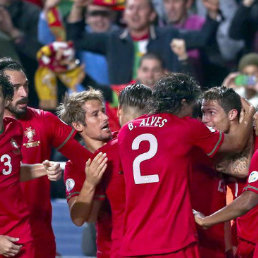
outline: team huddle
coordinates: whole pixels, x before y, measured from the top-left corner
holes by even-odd
[[[237,244],[236,257],[258,257],[258,152],[256,151],[258,130],[258,116],[251,105],[232,89],[221,86],[212,88],[202,94],[198,84],[188,75],[176,73],[165,76],[156,83],[153,90],[146,86],[136,83],[125,87],[119,96],[118,116],[121,127],[120,132],[111,132],[105,111],[103,95],[100,91],[92,89],[67,96],[58,108],[58,115],[61,120],[48,112],[27,107],[28,97],[28,83],[21,66],[11,59],[3,58],[0,62],[1,155],[0,160],[1,171],[0,180],[2,191],[0,218],[0,257],[55,257],[56,251],[54,235],[51,226],[51,212],[49,180],[57,180],[60,175],[60,169],[57,163],[49,161],[51,147],[58,149],[63,155],[70,159],[66,164],[64,175],[67,199],[73,223],[78,226],[94,221],[97,226],[97,257],[167,257],[171,258],[196,257],[233,257],[232,246]],[[235,200],[226,206],[226,185],[235,191]],[[232,233],[229,221],[236,218],[236,234]],[[237,240],[232,244],[231,237],[237,235]],[[20,165],[21,161],[26,164],[44,163],[33,165]],[[80,138],[81,144],[74,138],[76,134]],[[21,185],[18,181],[28,181]]]

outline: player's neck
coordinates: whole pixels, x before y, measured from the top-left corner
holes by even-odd
[[[11,117],[15,119],[21,119],[25,117],[26,116],[26,112],[23,113],[19,115],[18,114],[14,114],[14,113],[7,109],[5,109],[4,113],[4,117]]]
[[[93,139],[86,136],[87,137],[83,137],[83,139],[85,143],[86,147],[90,152],[94,153],[94,152],[105,144],[105,142]]]
[[[16,116],[11,112],[7,109],[5,109],[4,113],[4,117],[11,117],[16,119]]]

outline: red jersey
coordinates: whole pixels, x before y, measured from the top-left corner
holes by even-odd
[[[111,229],[112,225],[111,218],[111,213],[109,204],[106,200],[100,211],[100,216],[99,214],[96,227],[97,231],[97,257],[110,257],[111,241]],[[85,164],[89,157],[85,156],[84,161],[76,162],[76,163],[69,161],[66,164],[64,175],[64,179],[66,187],[66,196],[68,202],[71,198],[79,195],[84,183],[86,178],[85,169]],[[102,187],[97,187],[95,194],[95,199],[103,200],[106,198],[102,194]]]
[[[15,120],[11,118],[4,118],[4,131],[0,135],[0,175],[0,184],[1,190],[0,207],[0,235],[7,235],[11,237],[15,237],[20,238],[19,243],[23,244],[27,242],[32,241],[31,230],[29,222],[29,212],[26,204],[24,200],[20,185],[20,166],[22,158],[21,152],[22,138],[23,133],[21,125]]]
[[[193,210],[194,209],[201,212],[206,215],[209,215],[222,208],[226,205],[226,186],[224,181],[222,177],[214,168],[212,159],[208,158],[204,152],[198,148],[194,148],[191,154],[193,166],[191,175],[190,180],[190,192]],[[206,254],[208,248],[210,253],[216,253],[215,257],[219,257],[217,253],[221,253],[221,257],[225,257],[224,227],[224,223],[220,223],[206,230],[200,227],[197,227],[198,237],[199,241],[200,253],[201,257],[208,257]]]
[[[249,212],[242,216],[237,219],[238,237],[253,243],[256,244],[258,243],[258,205],[251,210]],[[251,160],[251,161],[249,169],[249,176],[247,180],[247,183],[244,189],[244,191],[251,191],[257,194],[258,194],[258,150],[256,150]]]
[[[133,121],[124,126],[120,131],[118,138],[120,155],[125,178],[126,192],[125,226],[122,250],[122,255],[141,255],[162,254],[177,251],[196,241],[195,230],[195,225],[191,207],[188,183],[188,172],[191,166],[190,153],[193,146],[201,147],[208,156],[213,156],[221,145],[224,135],[218,132],[212,132],[203,124],[199,121],[188,117],[182,118],[169,114],[156,114],[148,116],[144,116]]]
[[[118,139],[114,138],[96,152],[95,156],[100,152],[107,154],[108,161],[108,165],[103,177],[103,179],[101,183],[103,194],[105,194],[109,202],[111,207],[112,221],[112,233],[111,237],[112,241],[111,253],[111,257],[119,257],[120,250],[123,233],[123,224],[125,205],[125,187],[124,176],[122,172],[119,155],[118,146]]]
[[[28,108],[25,118],[19,119],[19,121],[22,125],[24,131],[23,138],[22,152],[23,158],[22,162],[29,164],[40,163],[47,159],[50,159],[51,147],[55,148],[68,157],[74,156],[76,152],[70,150],[75,147],[82,152],[86,151],[73,137],[75,133],[74,129],[64,123],[57,117],[51,113],[38,109]],[[54,236],[51,224],[52,216],[52,209],[50,199],[50,182],[46,176],[22,183],[22,188],[31,213],[31,218],[32,232],[35,240],[40,242],[39,246],[45,246],[42,243],[43,239],[48,242],[51,241],[54,243]]]

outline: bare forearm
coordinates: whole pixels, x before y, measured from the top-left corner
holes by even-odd
[[[80,6],[78,6],[74,4],[73,4],[72,8],[67,20],[70,23],[74,23],[82,20],[83,18],[83,16],[84,8]]]
[[[78,226],[84,225],[82,224],[86,221],[87,221],[90,214],[94,195],[95,193],[95,186],[92,185],[85,181],[81,191],[79,195],[72,204],[70,208],[70,212],[71,218],[74,224]]]
[[[202,226],[207,227],[209,227],[219,223],[228,221],[234,219],[243,215],[249,211],[251,209],[258,203],[256,194],[252,192],[248,191],[247,191],[242,194],[230,204],[226,206],[220,210],[202,219]]]
[[[20,181],[26,181],[37,178],[47,175],[47,172],[43,165],[44,164],[32,164],[34,165],[26,164],[22,164],[20,172]]]

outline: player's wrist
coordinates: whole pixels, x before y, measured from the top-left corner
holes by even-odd
[[[97,183],[93,180],[86,179],[85,183],[84,181],[85,189],[86,187],[89,191],[94,190],[95,190]]]

